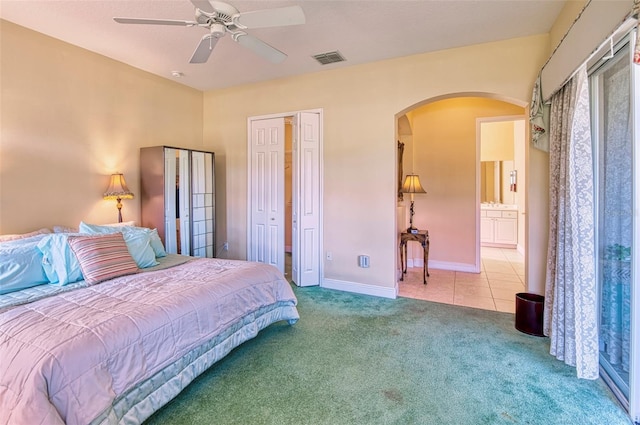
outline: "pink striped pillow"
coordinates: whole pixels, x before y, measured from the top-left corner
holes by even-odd
[[[113,278],[138,272],[138,267],[129,252],[121,232],[112,234],[83,236],[69,236],[68,243],[78,259],[85,281],[89,284],[95,284]]]

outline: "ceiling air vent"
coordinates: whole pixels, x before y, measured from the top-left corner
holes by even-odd
[[[325,65],[333,63],[345,61],[345,59],[338,51],[329,52],[315,55],[312,57],[317,60],[320,64]]]

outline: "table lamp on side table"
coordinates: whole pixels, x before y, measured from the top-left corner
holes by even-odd
[[[418,233],[418,229],[414,227],[413,223],[414,209],[414,194],[417,193],[426,193],[426,192],[421,185],[418,175],[412,174],[408,174],[405,179],[402,188],[402,193],[411,193],[410,218],[410,225],[406,232],[411,233]]]
[[[116,200],[117,204],[116,204],[118,211],[118,221],[120,224],[123,220],[121,211],[122,207],[121,199],[133,199],[134,197],[133,193],[129,190],[126,184],[124,177],[122,173],[115,173],[111,175],[109,186],[106,191],[103,195],[103,199],[108,200]]]

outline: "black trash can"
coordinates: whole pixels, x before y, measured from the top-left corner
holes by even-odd
[[[515,328],[524,333],[535,336],[544,336],[543,331],[543,322],[544,300],[543,296],[531,293],[516,293],[515,316]]]

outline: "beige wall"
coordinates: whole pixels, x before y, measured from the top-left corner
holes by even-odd
[[[175,83],[5,21],[0,21],[1,56],[0,199],[0,233],[24,232],[35,228],[56,225],[77,226],[80,220],[99,223],[115,222],[117,218],[115,201],[104,201],[101,196],[108,184],[108,176],[115,171],[123,172],[129,187],[135,195],[139,195],[139,147],[163,144],[197,148],[202,148],[202,93]],[[124,220],[139,220],[139,199],[123,201]]]
[[[224,221],[218,220],[218,236],[230,241],[230,256],[246,259],[247,176],[247,117],[321,108],[324,112],[324,199],[324,249],[333,253],[333,261],[325,263],[325,277],[348,282],[361,282],[389,288],[395,287],[396,250],[396,116],[423,103],[453,94],[490,94],[524,105],[529,102],[533,81],[548,52],[548,36],[541,35],[408,57],[205,93],[204,98],[204,146],[217,152],[216,163],[219,173],[217,193],[225,195],[216,200],[225,213]],[[457,241],[443,238],[433,245],[432,255],[444,261],[457,261],[449,257]],[[360,254],[369,254],[371,266],[368,270],[357,267],[356,257]],[[468,205],[468,199],[457,199],[459,205]],[[436,226],[430,222],[429,231],[437,231]],[[455,154],[465,157],[470,153],[462,151]],[[462,261],[468,261],[466,252]]]
[[[500,121],[498,122],[487,122],[481,124],[481,150],[480,161],[507,161],[514,160],[514,121]]]

